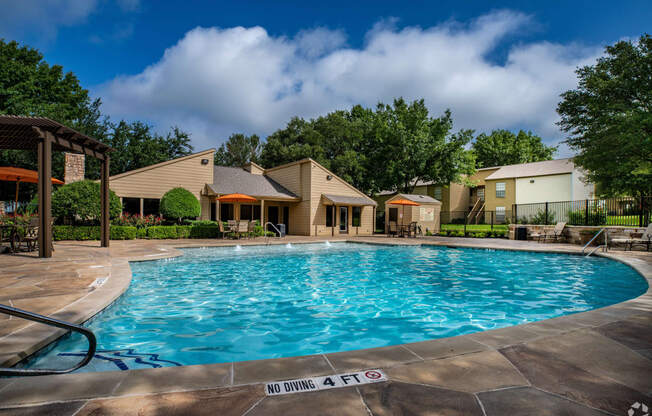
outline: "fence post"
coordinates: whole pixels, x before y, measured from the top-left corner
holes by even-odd
[[[644,218],[643,211],[643,199],[642,195],[639,199],[639,227],[643,227],[643,216]]]
[[[465,223],[464,221],[464,237],[468,236],[467,235],[467,229],[468,215],[465,214],[464,219]]]
[[[491,229],[493,232],[494,220],[494,211],[491,211]]]
[[[548,203],[546,200],[545,205],[545,221],[544,219],[545,224],[543,225],[548,225],[548,216],[549,214]]]
[[[585,224],[583,225],[587,226],[588,225],[589,217],[589,201],[587,198],[585,201]]]
[[[518,205],[517,204],[513,204],[513,211],[512,209],[513,220],[512,222],[516,224],[517,222],[518,224],[518,214],[517,210]]]

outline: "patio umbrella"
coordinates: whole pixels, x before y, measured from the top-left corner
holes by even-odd
[[[403,206],[402,211],[402,216],[401,225],[404,225],[404,210],[406,205],[411,206],[418,206],[421,204],[405,199],[399,199],[389,202],[389,204],[396,205],[401,205]]]
[[[21,168],[13,167],[0,167],[0,181],[9,181],[16,182],[16,197],[15,195],[16,209],[17,209],[18,202],[19,182],[34,183],[38,183],[38,172],[36,171]],[[51,179],[53,184],[63,185],[64,182],[54,178]]]
[[[232,194],[228,194],[217,198],[218,201],[228,203],[232,203],[236,202],[240,203],[255,202],[258,200],[256,198],[243,194],[238,193],[234,193]]]

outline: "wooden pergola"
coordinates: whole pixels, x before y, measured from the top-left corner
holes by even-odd
[[[109,167],[110,159],[109,154],[113,149],[97,140],[80,133],[48,118],[0,115],[0,149],[36,150],[38,154],[38,168],[39,176],[38,187],[39,237],[38,241],[39,257],[52,257],[52,223],[51,205],[52,151],[63,151],[79,153],[99,159],[101,163],[101,247],[109,247]]]

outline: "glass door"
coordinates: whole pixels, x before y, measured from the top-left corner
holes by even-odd
[[[341,207],[340,208],[340,233],[347,233],[348,229],[348,207],[344,206],[343,206]]]

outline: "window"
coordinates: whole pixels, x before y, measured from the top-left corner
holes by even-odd
[[[158,216],[160,213],[159,208],[160,200],[158,199],[150,199],[146,198],[143,202],[143,215],[154,215]]]
[[[361,223],[361,207],[355,205],[352,209],[352,226],[355,227],[360,227]]]
[[[220,220],[223,221],[233,220],[234,218],[234,208],[233,204],[221,203],[220,206]]]
[[[503,182],[497,182],[496,185],[496,198],[505,198],[505,183]],[[503,209],[504,211],[504,206]]]
[[[326,206],[326,226],[329,227],[333,227],[334,221],[334,206],[330,205]]]
[[[434,198],[440,201],[442,200],[442,187],[438,186],[434,188]]]
[[[485,199],[485,188],[483,187],[479,187],[477,190],[477,197],[482,201],[486,200]]]
[[[128,198],[126,197],[122,199],[123,205],[123,213],[132,214],[140,214],[140,198]]]
[[[498,222],[504,222],[505,220],[505,207],[498,207],[498,205],[495,209],[495,214],[497,223]]]

